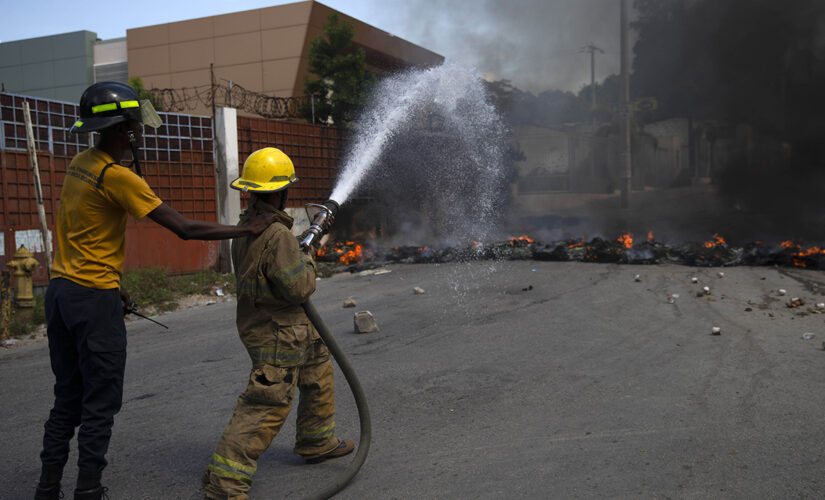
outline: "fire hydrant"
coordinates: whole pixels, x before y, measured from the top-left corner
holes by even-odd
[[[18,308],[30,311],[34,306],[33,283],[32,275],[39,264],[32,253],[22,245],[21,245],[12,257],[12,260],[6,265],[13,269],[15,294],[15,303]]]

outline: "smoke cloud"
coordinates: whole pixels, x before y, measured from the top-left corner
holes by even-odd
[[[614,0],[521,0],[514,2],[495,0],[408,0],[402,2],[382,3],[381,18],[376,18],[375,25],[445,56],[448,61],[474,66],[492,80],[507,79],[520,89],[536,93],[552,89],[577,91],[590,81],[590,58],[581,48],[591,43],[605,51],[596,58],[596,79],[619,72],[619,2]]]

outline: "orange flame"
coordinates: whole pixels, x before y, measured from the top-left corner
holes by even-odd
[[[568,248],[575,248],[584,246],[584,240],[585,239],[581,238],[577,241],[573,240],[569,240],[568,243]]]
[[[350,264],[360,262],[364,256],[364,252],[362,244],[357,244],[353,242],[348,241],[346,245],[354,247],[352,249],[345,252],[339,259],[339,261],[346,264]]]
[[[726,242],[722,237],[715,233],[712,239],[703,243],[704,247],[709,249],[719,245],[723,245],[727,243]]]
[[[619,237],[617,241],[621,243],[624,247],[628,249],[632,248],[633,244],[633,239],[631,234],[629,233],[625,233],[620,236]]]
[[[365,258],[371,257],[372,253],[368,250],[364,248],[362,244],[351,241],[338,241],[321,247],[316,254],[316,258],[327,256],[337,259],[340,263],[349,264],[360,262]]]
[[[534,240],[525,235],[524,236],[514,237],[510,238],[510,246],[517,246],[518,242],[523,242],[528,244],[534,242]]]
[[[822,249],[816,246],[808,248],[809,249],[802,250],[797,246],[798,251],[793,254],[793,262],[795,266],[800,267],[807,267],[807,263],[804,259],[805,257],[809,257],[813,255],[825,255],[825,249]]]
[[[650,230],[647,235],[647,240],[648,242],[652,242],[654,241],[654,237],[653,232],[654,231]]]

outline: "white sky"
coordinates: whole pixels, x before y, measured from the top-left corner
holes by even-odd
[[[324,0],[320,3],[445,56],[450,61],[477,67],[481,72],[512,81],[519,88],[536,92],[553,89],[576,91],[590,79],[589,56],[580,51],[583,46],[593,43],[606,51],[596,59],[596,78],[600,79],[619,70],[619,0]],[[139,2],[125,2],[78,0],[0,0],[0,41],[9,41],[83,30],[95,32],[102,39],[125,37],[127,29],[277,5],[290,2],[251,0],[223,0],[177,1],[143,0]]]

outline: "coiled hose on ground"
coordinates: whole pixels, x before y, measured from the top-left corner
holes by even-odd
[[[353,368],[350,364],[343,351],[337,343],[310,299],[303,304],[306,314],[317,330],[346,378],[354,397],[358,412],[360,423],[360,439],[355,457],[347,469],[338,479],[321,491],[308,498],[314,499],[325,500],[331,497],[344,488],[359,471],[365,460],[369,450],[371,439],[371,426],[370,417],[365,395]]]

